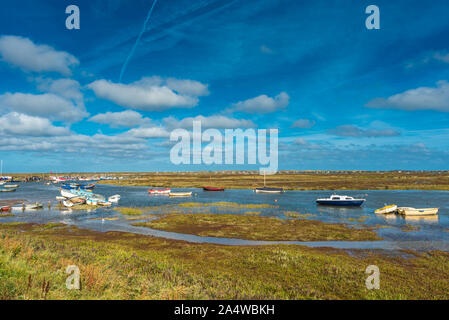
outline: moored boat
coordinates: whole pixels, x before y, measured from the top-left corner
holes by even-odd
[[[14,188],[0,188],[0,192],[14,192],[17,190]]]
[[[94,199],[98,201],[104,201],[106,200],[104,196],[97,194],[84,190],[79,190],[73,189],[67,190],[62,188],[60,189],[61,195],[67,198],[72,198],[77,196],[80,197],[87,199]]]
[[[167,188],[165,189],[148,189],[149,194],[169,194],[171,191],[172,190]]]
[[[86,199],[86,204],[89,205],[95,206],[98,205],[98,200],[96,199]]]
[[[225,189],[221,187],[203,187],[203,190],[206,191],[215,191],[219,192],[220,191],[224,191]]]
[[[1,207],[0,208],[0,212],[7,212],[11,210],[11,207],[9,206],[3,206]]]
[[[174,197],[187,197],[192,195],[192,192],[171,192],[170,191],[169,196]]]
[[[74,206],[75,205],[72,201],[68,200],[64,200],[63,203],[63,204],[65,207],[69,207],[69,208]]]
[[[321,198],[316,200],[317,204],[323,205],[342,206],[360,206],[364,203],[366,199],[356,199],[352,197],[348,196],[336,195],[332,195],[331,197],[327,198]]]
[[[388,205],[384,207],[376,210],[375,211],[376,214],[388,214],[395,213],[397,210],[397,205]]]
[[[6,184],[2,186],[4,187],[2,188],[18,188],[19,186],[20,185],[15,185],[9,184],[11,185]]]
[[[110,196],[108,199],[108,202],[113,203],[118,203],[121,197],[120,195],[112,195],[114,196]]]
[[[397,209],[399,214],[406,216],[422,216],[437,215],[439,210],[439,208],[426,208],[418,209],[410,207],[400,207]]]
[[[18,211],[35,210],[41,209],[43,208],[43,204],[38,202],[31,204],[24,204],[20,206],[15,206],[11,208],[14,211]]]
[[[253,190],[257,193],[283,193],[284,191],[284,189],[282,188],[266,187],[262,187],[260,188],[256,188]]]

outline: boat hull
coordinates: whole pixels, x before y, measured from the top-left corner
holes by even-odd
[[[208,187],[203,187],[203,190],[206,191],[217,192],[221,192],[225,190],[224,188]]]
[[[253,190],[257,193],[282,193],[285,191],[281,188],[271,188],[265,187],[263,188],[257,188]]]
[[[405,216],[431,216],[436,215],[438,214],[439,208],[426,208],[422,209],[408,208],[398,208],[398,213]]]
[[[169,194],[171,191],[171,189],[148,189],[149,194],[157,195],[160,194]]]
[[[351,206],[356,207],[361,206],[364,202],[366,200],[331,200],[323,199],[320,199],[316,200],[316,203],[321,205],[338,206]]]
[[[192,195],[192,192],[188,192],[180,193],[182,192],[176,193],[174,193],[170,192],[169,195],[171,197],[187,197]]]
[[[396,206],[398,205],[389,205],[391,206],[386,206],[382,208],[375,210],[375,213],[378,214],[391,214],[396,212],[398,207]]]

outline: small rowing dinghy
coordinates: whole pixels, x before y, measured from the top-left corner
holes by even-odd
[[[192,192],[170,192],[169,195],[171,197],[187,197],[192,195]]]
[[[33,204],[24,204],[21,206],[17,206],[10,208],[14,211],[18,211],[35,210],[41,209],[43,208],[43,204],[37,202]]]
[[[164,194],[169,194],[171,191],[171,189],[148,189],[149,194],[157,195]]]
[[[15,185],[9,184],[11,185],[5,184],[7,185],[3,185],[3,188],[18,188],[19,186],[20,185],[14,184]]]
[[[256,188],[253,190],[257,193],[283,193],[284,191],[284,189],[282,188],[264,187],[260,187],[262,188]]]
[[[17,190],[14,188],[0,188],[0,192],[14,192]]]
[[[376,210],[375,211],[376,214],[390,214],[395,213],[398,207],[396,206],[398,205],[388,205],[384,207]]]
[[[113,203],[118,203],[121,197],[120,195],[112,195],[114,196],[110,196],[108,199],[108,202]]]
[[[397,209],[399,214],[406,216],[420,216],[437,215],[439,210],[439,208],[427,208],[419,209],[408,207],[401,207]]]
[[[203,190],[206,191],[216,191],[221,192],[219,191],[223,191],[226,189],[219,187],[203,187]]]

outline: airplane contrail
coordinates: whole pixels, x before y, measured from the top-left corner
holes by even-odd
[[[132,48],[123,65],[121,70],[120,75],[119,82],[123,81],[122,80],[123,75],[130,60],[133,55],[138,44],[142,36],[146,29],[146,26],[150,18],[155,5],[157,2],[157,0],[154,0],[151,9],[150,9],[146,18],[144,22],[143,27],[137,38],[137,39]]]

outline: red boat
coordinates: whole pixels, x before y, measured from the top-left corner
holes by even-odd
[[[171,190],[172,189],[148,189],[148,192],[151,194],[169,194]]]
[[[11,207],[7,206],[3,206],[5,207],[0,207],[0,212],[9,212],[11,209]]]
[[[226,190],[224,188],[216,187],[203,187],[203,190],[206,191],[222,191]]]

